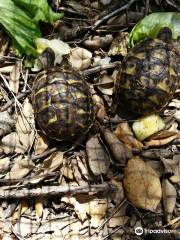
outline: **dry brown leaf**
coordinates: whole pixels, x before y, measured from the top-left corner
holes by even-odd
[[[18,156],[15,160],[14,158],[14,163],[9,173],[6,174],[5,179],[20,179],[24,177],[35,167],[33,163],[27,158],[22,158],[21,154],[20,156]]]
[[[14,240],[14,237],[9,234],[5,233],[4,235],[3,233],[3,238],[0,240]]]
[[[11,90],[12,91],[17,94],[19,89],[19,83],[21,72],[21,61],[17,61],[15,65],[14,65],[11,73],[10,74],[9,86]]]
[[[13,227],[13,233],[18,236],[21,236],[21,239],[23,239],[28,236],[34,233],[36,233],[38,228],[39,228],[39,223],[38,225],[36,221],[35,221],[30,218],[24,217],[23,216],[18,220],[20,221],[17,221]]]
[[[20,213],[21,215],[26,212],[26,211],[29,207],[29,201],[27,199],[23,199],[21,200],[20,209],[21,207]]]
[[[111,3],[113,1],[111,0],[100,0],[100,1],[103,5],[107,5]]]
[[[34,116],[31,104],[30,105],[29,101],[27,97],[24,102],[23,107],[21,113],[18,117],[16,124],[16,132],[13,132],[3,137],[2,142],[5,153],[11,153],[15,152],[18,153],[24,153],[26,152],[32,147],[35,135],[34,124],[35,126]]]
[[[141,153],[142,156],[148,159],[154,159],[158,160],[162,157],[171,157],[172,155],[172,151],[170,149],[162,148],[156,148],[154,149],[144,149]]]
[[[91,217],[91,226],[95,228],[96,228],[102,223],[103,219],[104,215],[105,216],[108,204],[108,202],[106,198],[104,199],[94,199],[88,203],[86,203],[86,211]]]
[[[93,63],[92,67],[93,65],[93,67],[102,66],[110,64],[111,60],[111,59],[112,58],[108,57],[101,58],[101,56],[95,56],[93,60],[94,60]]]
[[[97,85],[98,89],[104,94],[107,95],[112,96],[113,92],[114,81],[113,81],[112,77],[108,75],[105,73],[103,74],[102,74]]]
[[[163,203],[165,213],[166,221],[169,222],[172,218],[172,214],[174,210],[176,202],[177,193],[175,188],[167,179],[163,179],[162,184]]]
[[[96,175],[106,174],[109,168],[110,162],[110,158],[108,153],[99,140],[98,137],[94,136],[95,137],[91,137],[86,143],[86,151],[87,153],[89,166],[94,175],[98,176]]]
[[[122,203],[122,201],[125,197],[125,195],[122,182],[115,179],[111,179],[111,184],[116,187],[116,189],[114,192],[113,191],[111,196],[112,200],[116,203],[117,206],[121,201]]]
[[[167,174],[171,174],[172,176],[172,174],[174,175],[169,178],[172,182],[176,181],[175,182],[179,181],[180,177],[180,156],[178,155],[174,155],[173,158],[169,159],[168,159],[161,157],[161,160],[163,164],[165,169],[165,173]]]
[[[69,233],[69,229],[71,224],[78,221],[79,222],[78,220],[70,217],[65,218],[61,217],[63,218],[58,218],[52,219],[50,218],[49,220],[42,222],[42,223],[39,229],[38,230],[39,233],[53,232],[57,230],[55,229],[59,229],[62,230],[62,234],[63,236],[62,240],[63,240],[64,236]],[[52,238],[52,233],[51,236]],[[54,239],[53,237],[52,240]],[[43,239],[44,240],[44,236]],[[59,240],[58,238],[57,240]]]
[[[48,145],[45,140],[44,136],[42,137],[38,134],[36,134],[35,142],[34,143],[34,147],[35,155],[38,155],[43,153],[48,147]]]
[[[102,221],[103,217],[104,217],[108,206],[107,199],[94,199],[90,201],[84,202],[86,203],[79,203],[76,198],[68,196],[64,197],[62,197],[61,201],[65,202],[74,206],[74,209],[79,219],[83,221],[86,219],[88,213],[91,217],[91,226],[96,228],[97,227],[99,226]],[[88,198],[86,199],[88,200]]]
[[[2,147],[5,153],[7,154],[14,153],[17,145],[21,143],[19,143],[19,138],[16,132],[13,132],[9,134],[2,138]]]
[[[50,173],[61,167],[63,163],[63,155],[64,153],[60,151],[58,151],[51,154],[51,155],[44,160],[43,164],[38,167],[34,170],[35,174],[34,173],[34,178],[32,178],[30,182],[34,184],[39,182],[43,180],[46,176],[46,174]]]
[[[32,145],[34,140],[34,135],[33,131],[31,134],[19,134],[19,135],[15,132],[13,132],[3,137],[2,142],[2,147],[5,153],[7,154],[16,152],[17,153],[23,153],[27,152]]]
[[[164,139],[156,140],[151,140],[145,143],[145,144],[147,147],[158,146],[166,145],[167,144],[178,138],[179,138],[179,134],[176,134],[172,136]]]
[[[0,112],[0,136],[2,136],[10,132],[11,130],[11,129],[15,123],[15,122],[12,117],[12,115],[11,117],[7,111],[3,112]]]
[[[126,163],[128,159],[132,158],[132,152],[118,139],[114,133],[107,129],[101,129],[101,131],[104,137],[106,142],[112,153],[116,161],[117,161],[122,164],[124,164]]]
[[[109,227],[112,228],[118,227],[120,226],[124,226],[129,219],[129,215],[128,217],[126,213],[127,206],[125,203],[112,217],[109,221],[108,224]]]
[[[77,47],[72,49],[71,50],[70,56],[69,59],[70,64],[71,62],[72,67],[76,69],[77,70],[83,70],[88,68],[91,64],[92,53],[89,51],[83,48]]]
[[[93,87],[91,87],[92,98],[94,105],[94,110],[96,114],[97,119],[101,122],[104,122],[105,118],[106,116],[107,118],[107,114],[106,113],[103,99],[96,93]]]
[[[63,157],[64,153],[60,151],[59,151],[52,153],[51,156],[50,156],[44,160],[43,164],[43,168],[51,172],[52,172],[59,168],[63,163]]]
[[[171,226],[172,229],[178,229],[180,226],[180,216],[177,217],[169,221],[168,224],[164,225],[166,226],[164,227]]]
[[[35,200],[35,211],[38,218],[41,218],[43,214],[43,202],[42,198],[38,197],[36,197]]]
[[[34,129],[35,124],[34,115],[32,106],[29,101],[27,97],[24,101],[24,102],[21,114],[19,114],[16,124],[16,132],[19,133],[30,134],[35,128]]]
[[[82,224],[81,226],[80,221],[76,221],[78,222],[75,222],[70,225],[70,230],[69,228],[70,232],[69,230],[70,239],[73,240],[73,239],[76,240],[77,238],[77,240],[80,238],[78,237],[80,234],[80,229],[82,228]]]
[[[149,141],[152,140],[158,140],[167,138],[173,136],[177,134],[178,133],[173,131],[167,130],[163,130],[159,132],[155,134],[154,134],[148,139]]]
[[[114,132],[120,141],[124,142],[127,147],[131,149],[134,148],[138,150],[142,150],[143,144],[135,138],[131,129],[128,124],[129,123],[119,123],[116,128]]]
[[[174,123],[173,121],[169,129],[167,130],[170,132],[178,133],[179,130],[178,129],[179,125],[178,122],[174,121]]]
[[[76,193],[74,196],[79,203],[81,204],[89,202],[95,199],[96,197],[96,192],[94,195],[90,195],[85,193]]]
[[[120,32],[118,36],[114,38],[111,44],[110,49],[108,53],[109,56],[119,55],[126,56],[127,54],[128,43],[129,37],[129,33],[127,32]]]
[[[154,171],[156,171],[157,174],[160,178],[164,173],[164,167],[162,162],[160,161],[148,160],[147,163],[152,167]]]
[[[0,173],[3,173],[7,171],[10,167],[10,157],[5,157],[1,159],[0,160]]]
[[[180,183],[180,175],[174,175],[170,177],[169,176],[169,180],[173,183]]]
[[[91,37],[88,39],[84,41],[84,46],[85,46],[91,49],[96,50],[100,48],[103,48],[107,46],[112,42],[113,38],[114,37],[110,34],[105,35],[107,36],[95,36]]]
[[[174,117],[179,124],[180,122],[180,110],[178,110],[174,113]]]
[[[172,99],[172,100],[168,106],[173,107],[179,109],[180,109],[180,100],[176,99]]]
[[[11,143],[10,135],[9,138],[5,140],[9,142],[6,143],[6,145],[10,146],[11,144],[14,148],[14,150],[13,149],[11,150],[16,152],[17,153],[24,153],[29,150],[32,146],[34,141],[35,135],[35,123],[33,111],[32,106],[29,101],[27,97],[24,101],[23,107],[22,110],[19,115],[16,124],[16,133],[11,133],[14,135],[12,136],[13,142]]]
[[[80,172],[84,179],[86,179],[88,182],[90,179],[90,175],[88,169],[87,163],[85,158],[80,158],[79,156],[75,157],[77,158],[77,164]]]
[[[71,8],[77,12],[81,13],[81,14],[85,15],[89,14],[90,9],[86,8],[83,4],[80,3],[82,2],[74,1],[68,1],[66,4],[71,7]],[[61,2],[63,1],[58,1]],[[79,28],[79,25],[78,26]]]
[[[74,206],[74,209],[77,215],[80,220],[84,221],[87,216],[86,213],[86,203],[84,203],[82,204],[77,201],[75,197],[72,197],[68,196],[66,197],[62,197],[61,200],[63,202],[65,202]]]
[[[76,159],[72,159],[71,162],[71,164],[73,172],[74,177],[76,180],[79,186],[80,185],[84,185],[88,184],[86,182],[89,178],[89,174],[87,169],[85,169],[85,173],[86,173],[84,177],[83,175],[79,168],[79,161],[76,157]],[[81,162],[80,164],[82,164]]]
[[[34,131],[33,131],[29,134],[19,133],[18,136],[18,141],[20,141],[16,143],[15,152],[18,153],[22,153],[22,154],[28,151],[32,146],[35,138]]]
[[[10,66],[1,67],[0,70],[1,73],[8,73],[12,72],[13,68],[14,70],[14,65],[8,65]]]
[[[73,177],[73,172],[71,166],[67,165],[66,165],[63,170],[63,175],[69,179],[73,180],[74,176]]]
[[[17,211],[14,211],[11,218],[12,220],[12,222],[16,222],[18,218],[19,220],[20,216],[20,211],[16,210]]]
[[[146,163],[142,160],[138,158],[134,158],[129,160],[127,166],[125,170],[125,173],[123,181],[127,196],[127,197],[132,203],[135,207],[153,211],[155,211],[157,206],[159,203],[161,199],[162,192],[161,185],[159,178],[155,171]]]

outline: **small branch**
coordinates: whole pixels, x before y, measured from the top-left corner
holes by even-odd
[[[54,148],[49,149],[41,154],[36,155],[32,155],[30,158],[31,161],[36,161],[34,160],[40,159],[46,157],[55,152],[59,150],[58,149],[57,147],[52,147]]]
[[[177,5],[171,1],[170,0],[166,0],[167,4],[168,4],[173,7],[179,11],[180,11],[180,5],[179,7],[177,3]]]
[[[129,3],[128,3],[125,5],[119,8],[107,15],[96,21],[94,25],[87,33],[84,37],[79,43],[84,41],[90,36],[91,32],[91,31],[95,31],[99,26],[112,17],[116,16],[118,14],[122,11],[126,10],[135,2],[137,1],[135,0],[130,0]]]
[[[2,112],[6,110],[10,107],[15,104],[15,101],[20,99],[28,95],[31,91],[29,89],[28,91],[21,93],[16,96],[16,99],[9,100],[5,105],[0,108],[1,113]]]
[[[19,178],[8,178],[0,179],[0,183],[3,183],[3,186],[17,188],[17,184],[16,186],[12,186],[12,184],[20,183],[22,184],[26,183],[27,184],[32,184],[32,180],[40,178],[42,179],[42,175],[38,175],[36,176],[26,177],[18,179]],[[43,176],[44,180],[46,178],[57,176],[60,172],[56,171],[57,172],[53,172],[45,173]]]
[[[97,73],[101,71],[113,68],[117,67],[116,66],[121,64],[118,60],[117,62],[111,63],[106,65],[94,67],[94,68],[89,69],[82,71],[82,74],[85,76],[89,76],[89,75]]]
[[[17,190],[19,189],[12,190],[8,190],[0,189],[0,199],[20,198],[25,198],[43,196],[49,196],[58,195],[64,193],[76,194],[77,193],[87,193],[87,194],[91,192],[111,191],[115,190],[115,187],[106,183],[97,185],[75,186],[68,186],[70,185],[64,186],[44,186],[36,188],[30,189],[23,189]]]
[[[126,202],[128,200],[124,199],[117,207],[105,221],[98,227],[96,232],[99,232],[110,219],[119,211]]]
[[[136,0],[131,0],[130,2],[125,5],[119,8],[107,15],[98,20],[97,20],[92,29],[92,30],[96,30],[100,25],[112,17],[113,17],[118,14],[122,11],[123,11],[129,8]]]

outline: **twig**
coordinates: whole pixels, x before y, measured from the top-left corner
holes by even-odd
[[[118,233],[118,230],[122,228],[122,225],[119,226],[119,227],[111,232],[102,239],[103,240],[109,239],[112,235],[113,236],[117,231]]]
[[[31,181],[35,179],[42,178],[42,175],[38,175],[36,176],[26,177],[18,179],[19,178],[8,178],[0,179],[0,183],[3,183],[3,186],[12,186],[12,184],[15,184],[21,182],[23,185],[25,181],[26,184],[32,184]],[[53,177],[58,175],[61,172],[56,172],[58,171],[54,172],[45,173],[43,176],[44,179],[49,177]],[[17,188],[17,184],[15,187]],[[19,185],[18,186],[19,188]]]
[[[145,14],[147,15],[149,11],[149,0],[146,0],[145,9]]]
[[[99,232],[106,223],[117,213],[126,202],[128,200],[124,199],[115,210],[101,225],[97,228],[96,232]]]
[[[6,110],[14,104],[15,104],[15,101],[17,100],[13,99],[11,100],[9,100],[5,105],[0,108],[0,111],[5,111]],[[18,100],[28,95],[31,91],[29,90],[25,91],[27,92],[23,92],[17,95],[16,98]]]
[[[96,21],[94,25],[87,33],[81,41],[79,41],[79,43],[84,41],[90,36],[91,32],[92,31],[96,30],[100,25],[112,17],[113,17],[122,11],[126,10],[135,2],[137,1],[135,0],[131,0],[130,2],[125,5],[119,8],[107,15]]]
[[[87,19],[87,15],[81,12],[79,12],[72,10],[69,9],[64,7],[59,7],[58,11],[63,11],[64,13],[73,14],[78,16],[82,16],[86,19]]]
[[[136,0],[132,0],[130,1],[125,5],[119,8],[107,15],[98,20],[97,20],[92,29],[92,30],[96,30],[100,25],[112,17],[113,17],[122,11],[123,11],[129,8]]]
[[[168,4],[173,7],[179,11],[180,11],[180,7],[171,1],[170,0],[166,0],[167,4]]]
[[[76,194],[77,193],[83,193],[107,191],[112,191],[116,189],[111,185],[106,183],[97,185],[71,186],[70,185],[64,186],[44,186],[36,188],[28,189],[23,189],[17,190],[19,189],[12,190],[8,190],[0,189],[0,199],[21,198],[25,198],[43,196],[49,196],[58,195],[64,193]]]
[[[120,65],[120,62],[118,61],[113,63],[112,63],[101,66],[99,66],[89,69],[83,71],[82,73],[84,76],[88,76],[95,73],[105,70],[109,69],[114,68],[118,65]]]
[[[41,154],[37,155],[34,155],[30,157],[31,162],[32,161],[46,157],[55,152],[59,150],[58,149],[57,147],[52,147],[54,148],[49,149]]]

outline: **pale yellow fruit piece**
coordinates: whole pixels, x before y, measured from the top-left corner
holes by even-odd
[[[165,124],[163,120],[160,116],[153,114],[155,115],[152,115],[140,118],[140,119],[133,123],[132,128],[134,133],[137,138],[141,141],[160,131],[165,128]]]

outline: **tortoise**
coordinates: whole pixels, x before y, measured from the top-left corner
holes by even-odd
[[[94,117],[92,98],[87,84],[81,75],[75,71],[71,68],[53,67],[55,58],[54,52],[50,48],[46,48],[42,55],[40,59],[45,69],[38,74],[33,84],[32,91],[32,102],[36,119],[41,130],[50,138],[54,139],[58,141],[67,141],[69,142],[76,141],[86,134],[93,125]]]
[[[114,88],[114,103],[117,104],[125,105],[130,111],[139,115],[148,115],[162,111],[172,98],[180,83],[180,49],[177,41],[172,40],[172,33],[170,29],[164,26],[159,32],[155,39],[147,39],[139,43],[128,52],[127,56],[123,59]]]

